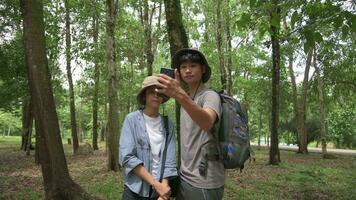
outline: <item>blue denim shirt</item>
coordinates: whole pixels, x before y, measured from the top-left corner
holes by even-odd
[[[124,170],[124,184],[132,191],[143,197],[149,197],[150,185],[134,174],[133,168],[141,164],[151,173],[152,156],[149,138],[146,128],[145,121],[142,110],[138,110],[127,115],[124,122],[121,132],[119,144],[119,162]],[[165,140],[168,139],[167,144],[166,162],[164,168],[163,178],[173,176],[177,176],[176,163],[176,156],[175,152],[176,148],[176,140],[174,132],[174,127],[171,121],[169,121],[169,132],[167,137],[165,137],[161,146],[161,156],[166,144]],[[162,164],[161,162],[158,170],[161,175]],[[166,136],[166,132],[163,133]]]

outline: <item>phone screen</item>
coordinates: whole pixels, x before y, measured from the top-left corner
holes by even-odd
[[[165,68],[161,68],[160,71],[161,74],[165,74],[165,75],[169,76],[174,79],[175,77],[174,69]]]

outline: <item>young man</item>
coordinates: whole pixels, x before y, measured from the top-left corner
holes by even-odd
[[[220,97],[217,93],[209,89],[205,88],[204,84],[209,80],[211,73],[211,69],[203,54],[199,51],[194,49],[181,49],[172,57],[172,63],[175,70],[175,80],[163,74],[159,75],[158,81],[161,82],[157,91],[175,99],[181,104],[180,116],[181,144],[181,163],[180,170],[181,184],[177,199],[194,200],[218,200],[222,199],[224,188],[224,168],[223,164],[219,159],[217,143],[218,138],[216,125],[220,117],[221,111]],[[181,86],[181,81],[185,83],[188,87],[188,93],[183,90]]]

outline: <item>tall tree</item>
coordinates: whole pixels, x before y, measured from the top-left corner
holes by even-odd
[[[304,72],[304,76],[302,86],[302,92],[300,98],[298,94],[298,89],[296,81],[296,78],[294,74],[293,65],[294,57],[293,52],[293,48],[291,48],[287,51],[288,57],[288,64],[289,74],[291,81],[293,101],[294,112],[295,114],[295,118],[297,122],[297,132],[298,136],[299,146],[298,153],[308,153],[307,146],[308,142],[307,142],[306,119],[306,101],[309,75],[309,71],[311,63],[312,53],[312,49],[309,49],[307,55],[306,66]],[[288,26],[285,17],[283,22],[286,32],[290,31],[290,27]],[[287,38],[290,47],[292,47],[293,43],[291,38]]]
[[[320,70],[317,64],[316,48],[314,48],[313,64],[316,74],[317,81],[318,87],[319,104],[320,112],[320,137],[322,148],[322,153],[324,158],[325,158],[327,153],[326,144],[326,135],[327,131],[326,127],[326,116],[324,98],[324,84],[322,78],[321,80]]]
[[[313,48],[310,48],[307,54],[306,67],[305,67],[303,84],[302,85],[302,92],[300,100],[297,105],[298,105],[298,109],[297,128],[299,141],[299,145],[298,152],[303,154],[308,153],[307,145],[308,145],[307,139],[306,122],[306,102],[308,86],[309,74],[311,63],[313,51]]]
[[[108,68],[108,99],[109,103],[108,126],[107,138],[108,148],[108,170],[118,171],[117,156],[118,154],[117,141],[119,129],[118,123],[119,119],[118,108],[117,82],[117,68],[116,64],[115,41],[115,30],[116,18],[118,10],[118,0],[106,0],[107,12],[106,33],[107,31],[106,52],[106,56]]]
[[[154,60],[154,56],[152,48],[152,18],[154,13],[154,9],[152,12],[150,17],[149,13],[150,9],[149,10],[149,5],[148,0],[144,0],[146,1],[143,1],[143,14],[142,19],[144,30],[145,45],[144,49],[146,60],[147,74],[148,76],[152,75],[153,69],[152,70],[152,65]]]
[[[183,24],[181,10],[180,0],[164,0],[166,20],[167,29],[170,47],[170,53],[172,57],[179,49],[186,48],[188,47],[188,38]],[[180,107],[179,103],[175,100],[176,120],[177,130],[178,152],[178,158],[180,158],[181,147],[180,146]],[[178,166],[180,166],[180,159],[178,159]]]
[[[25,97],[23,102],[22,109],[22,141],[21,150],[28,152],[31,147],[31,137],[32,133],[33,115],[33,108],[32,103],[30,97]]]
[[[231,96],[232,92],[233,83],[232,80],[232,53],[233,55],[232,48],[232,38],[230,29],[231,15],[229,7],[231,6],[227,5],[227,11],[225,15],[226,21],[226,31],[227,49],[227,63],[226,67],[227,73],[227,91]],[[227,4],[229,4],[229,0],[227,0]]]
[[[106,141],[108,129],[108,124],[107,119],[106,121],[105,119],[101,121],[101,141]],[[108,116],[107,107],[107,99],[108,98],[104,97],[104,116],[106,117]]]
[[[78,126],[77,130],[79,138],[79,141],[82,142],[83,142],[83,140],[85,136],[82,126],[83,122],[82,123],[83,119],[83,98],[81,98],[83,97],[79,98],[79,102],[78,115]],[[81,91],[83,90],[82,87],[82,83],[79,83],[79,96],[81,96],[83,92]]]
[[[298,152],[301,153],[306,153],[308,152],[307,148],[307,144],[306,119],[306,113],[305,115],[306,109],[306,99],[307,95],[308,83],[309,71],[311,62],[312,54],[312,50],[311,48],[308,52],[307,56],[306,67],[305,67],[303,83],[302,88],[302,93],[299,99],[296,80],[294,73],[293,66],[293,53],[291,52],[288,56],[289,62],[288,66],[291,79],[292,87],[293,105],[295,113],[295,117],[297,122],[297,129],[299,145]]]
[[[188,46],[188,39],[183,23],[182,18],[182,14],[181,9],[180,0],[164,0],[167,29],[170,47],[170,52],[172,56],[176,53],[175,52],[182,48],[187,48]]]
[[[279,39],[280,19],[280,15],[279,0],[272,0],[273,8],[270,15],[271,34],[272,50],[272,60],[273,64],[272,69],[272,101],[271,124],[271,138],[269,158],[269,163],[274,165],[280,163],[278,143],[279,145],[278,138],[279,116],[279,91],[280,69],[280,44]]]
[[[293,106],[295,119],[298,120],[299,118],[299,114],[298,109],[299,105],[297,87],[296,78],[294,72],[293,65],[294,59],[293,48],[289,48],[289,51],[287,51],[288,61],[288,67],[289,75],[291,80],[291,84],[293,100]],[[283,22],[285,30],[290,31],[286,21],[286,18],[284,18]],[[291,47],[292,47],[292,43],[290,38],[288,38],[288,42],[290,46]]]
[[[217,3],[215,11],[215,38],[216,38],[219,61],[220,77],[220,78],[222,89],[226,90],[227,88],[227,75],[225,65],[224,50],[223,45],[224,47],[223,36],[223,28],[222,23],[223,25],[223,20],[221,14],[221,8],[223,1],[221,0],[217,0]]]
[[[25,51],[27,70],[30,87],[30,92],[34,107],[34,115],[36,120],[37,134],[40,134],[40,159],[42,170],[46,199],[93,199],[82,188],[71,179],[68,170],[63,148],[55,105],[53,95],[47,59],[46,55],[43,13],[43,5],[41,0],[28,1],[24,0],[20,2],[23,19],[23,24]]]
[[[93,122],[92,137],[93,135],[92,142],[93,148],[94,150],[98,150],[98,103],[98,96],[100,80],[100,69],[97,56],[94,56],[94,85],[93,106],[93,111],[92,116]],[[93,22],[93,35],[94,51],[95,53],[98,49],[98,45],[99,23],[98,15],[96,10],[94,10],[93,15],[92,24]],[[93,2],[94,8],[96,3],[94,0]]]
[[[70,109],[71,123],[71,130],[73,142],[72,141],[73,147],[73,151],[75,155],[77,151],[79,146],[79,144],[77,130],[76,114],[75,105],[75,98],[73,84],[71,66],[71,42],[70,21],[70,4],[69,0],[64,0],[65,8],[65,17],[66,33],[65,37],[66,43],[66,65],[67,75],[69,86]]]

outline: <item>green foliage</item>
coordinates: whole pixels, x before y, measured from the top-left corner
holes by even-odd
[[[296,11],[294,12],[293,13],[291,19],[291,28],[294,29],[295,25],[295,24],[298,20],[299,19],[299,15],[297,11]]]
[[[329,122],[329,130],[330,140],[334,142],[338,148],[343,147],[351,148],[355,148],[356,146],[356,111],[354,108],[348,107],[341,107],[336,109],[332,112],[330,114],[328,124]]]
[[[24,60],[25,60],[24,55],[22,37],[21,33],[17,32],[14,38],[0,45],[0,108],[7,109],[7,110],[16,109],[20,106],[22,99],[28,92],[28,84],[26,76]]]
[[[9,130],[11,131],[11,135],[21,135],[22,127],[19,113],[14,113],[6,112],[2,110],[0,110],[0,131],[1,135],[7,135],[7,134]]]
[[[1,21],[0,26],[0,35],[1,41],[0,39],[0,44],[4,42],[4,41],[11,40],[18,30],[18,26],[19,27],[21,23],[20,2],[18,1],[12,1],[0,0],[0,17]]]

